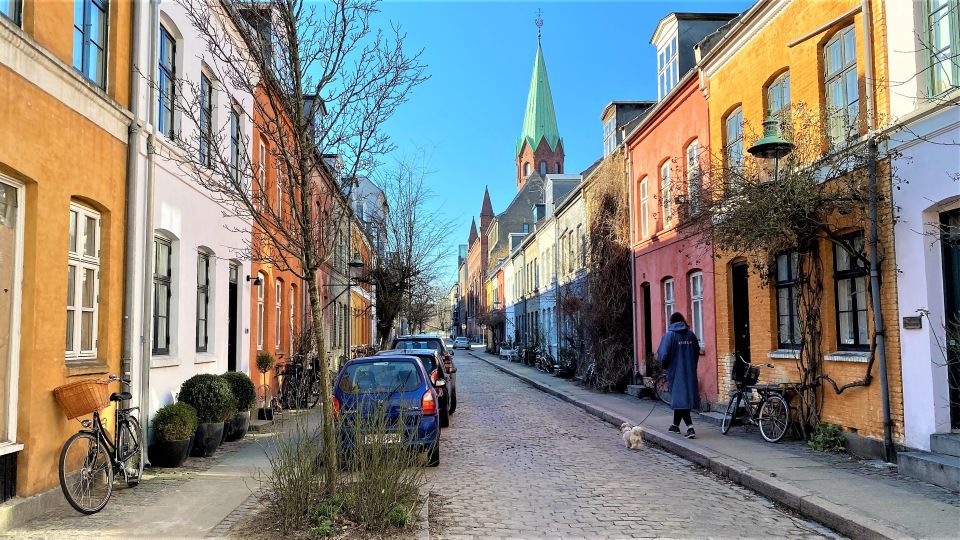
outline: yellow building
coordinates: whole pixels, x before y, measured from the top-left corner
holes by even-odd
[[[887,115],[888,99],[879,81],[886,80],[884,5],[874,0],[823,0],[819,1],[761,0],[728,26],[723,37],[701,43],[701,78],[708,100],[711,146],[721,170],[729,170],[755,159],[745,152],[758,140],[763,120],[800,105],[813,113],[822,130],[822,156],[863,144],[869,129]],[[766,283],[745,261],[718,253],[715,265],[718,368],[722,402],[730,389],[729,374],[735,353],[751,359],[754,365],[775,363],[775,370],[763,370],[761,381],[780,382],[797,380],[796,358],[799,345],[795,323],[797,303],[777,297],[782,288],[791,299],[789,255],[781,259],[770,253],[771,273],[783,270],[781,284],[776,278]],[[842,384],[864,378],[874,332],[867,267],[851,264],[830,242],[821,238],[818,247],[823,266],[822,329],[822,373]],[[853,444],[851,451],[880,454],[884,428],[879,362],[872,368],[872,380],[866,386],[850,388],[841,394],[822,384],[822,421],[842,425]],[[894,442],[902,441],[902,402],[892,218],[888,208],[878,219],[882,312],[884,317],[889,398]],[[860,235],[857,241],[869,251],[869,225],[834,215],[829,227],[836,235]],[[884,178],[881,164],[880,192],[889,195],[889,180]],[[793,114],[793,130],[805,129]]]
[[[81,426],[66,419],[53,398],[52,389],[67,382],[119,372],[124,284],[125,206],[130,77],[132,10],[130,2],[103,0],[52,2],[37,0],[0,1],[0,184],[0,356],[0,485],[3,497],[32,495],[58,485],[58,456],[63,442]]]

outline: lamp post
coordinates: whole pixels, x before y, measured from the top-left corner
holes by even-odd
[[[352,344],[352,335],[354,315],[352,309],[352,287],[355,276],[354,274],[364,267],[363,261],[359,252],[355,252],[353,259],[348,264],[349,269],[348,273],[347,296],[347,312],[349,315],[348,319],[347,338],[347,342],[346,347],[348,358],[351,352]]]
[[[764,130],[764,136],[748,149],[748,152],[755,157],[763,159],[774,159],[775,165],[774,181],[779,178],[779,160],[789,154],[794,148],[794,144],[782,138],[781,131],[780,120],[769,115],[763,122]]]

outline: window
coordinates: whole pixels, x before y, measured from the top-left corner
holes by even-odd
[[[95,358],[97,354],[97,341],[100,265],[100,214],[87,207],[71,204],[69,218],[67,298],[66,359],[84,359]]]
[[[88,79],[101,88],[106,88],[106,72],[105,68],[107,36],[107,0],[74,0],[73,67],[79,71]]]
[[[689,281],[690,298],[691,302],[690,314],[692,330],[696,335],[700,343],[704,344],[703,325],[703,279],[702,272],[697,271],[690,274]]]
[[[824,84],[826,97],[829,143],[833,146],[842,143],[858,133],[857,121],[859,114],[859,95],[854,26],[851,25],[837,33],[827,44],[824,49],[825,80]]]
[[[640,223],[641,239],[645,239],[649,234],[649,223],[648,219],[649,207],[649,203],[648,182],[646,177],[640,183],[639,189],[640,197],[639,211],[640,213]]]
[[[200,252],[198,255],[197,278],[197,299],[196,322],[196,352],[206,352],[208,348],[209,337],[208,332],[209,324],[210,268],[210,256],[206,253]]]
[[[843,349],[867,349],[869,345],[866,288],[867,269],[862,260],[853,256],[839,245],[835,245],[834,250],[838,348]],[[862,231],[843,237],[843,241],[854,248],[856,252],[862,256],[864,252],[864,241]]]
[[[531,173],[531,166],[529,162],[525,163],[524,162],[523,171],[523,175],[526,177],[530,175]]]
[[[296,350],[294,342],[295,338],[295,328],[296,294],[296,286],[291,283],[290,290],[290,296],[288,305],[289,309],[289,348],[288,353],[293,354]]]
[[[958,65],[957,58],[960,53],[960,45],[958,37],[960,30],[960,10],[957,0],[924,0],[925,14],[926,40],[925,49],[928,53],[929,71],[928,80],[930,97],[936,96],[956,86],[960,72]]]
[[[276,185],[276,214],[278,218],[282,218],[283,204],[283,184],[285,176],[286,176],[282,170],[281,166],[278,162],[277,166]]]
[[[281,342],[282,326],[281,322],[283,318],[282,313],[282,283],[280,280],[276,280],[275,285],[275,347],[277,350],[281,350]]]
[[[170,326],[172,287],[172,244],[169,239],[158,236],[154,240],[154,274],[153,278],[154,284],[153,335],[152,354],[165,355],[170,353]]]
[[[234,180],[237,180],[239,171],[240,145],[240,116],[236,107],[232,105],[230,113],[230,172]]]
[[[675,311],[675,306],[674,281],[672,278],[668,278],[663,281],[663,301],[665,318],[664,319],[665,328],[669,326],[669,321],[670,317]]]
[[[578,245],[577,249],[579,250],[580,268],[585,267],[586,263],[586,238],[584,234],[582,224],[577,224],[577,233]]]
[[[561,169],[561,164],[560,162],[556,162],[555,165],[555,171],[558,175],[559,174],[562,172]]]
[[[0,0],[0,15],[1,15],[11,20],[18,25],[20,24],[20,0]]]
[[[257,280],[260,284],[257,284],[257,347],[258,351],[263,351],[264,335],[264,306],[265,296],[264,292],[265,288],[265,277],[262,273],[258,273]]]
[[[210,167],[212,157],[211,148],[213,140],[213,90],[210,81],[205,74],[201,74],[200,91],[200,132],[199,147],[201,163],[206,167]]]
[[[797,277],[799,257],[797,252],[779,254],[776,258],[776,283],[778,326],[778,342],[780,348],[800,348],[800,334],[797,304],[798,300],[797,293]]]
[[[174,138],[174,109],[176,73],[176,42],[168,30],[160,25],[160,41],[158,75],[158,110],[159,114],[158,121],[159,131],[169,138]]]
[[[727,162],[726,164],[729,169],[735,172],[739,170],[743,163],[744,153],[743,128],[743,116],[741,107],[729,114],[725,122],[725,155]]]
[[[604,123],[603,130],[603,146],[604,156],[606,156],[613,152],[616,147],[615,124],[616,117],[614,117]],[[558,171],[559,173],[559,162],[558,165]]]
[[[693,216],[699,214],[702,185],[702,175],[699,158],[699,150],[698,141],[694,139],[687,147],[685,152],[686,160],[686,172],[688,204],[689,215]]]
[[[658,51],[658,100],[663,99],[679,81],[678,48],[677,36],[674,36],[668,43]]]
[[[791,102],[790,95],[790,79],[789,70],[779,76],[768,86],[766,94],[767,104],[767,115],[781,120],[781,125],[790,121],[786,116],[787,110]]]
[[[545,161],[542,161],[539,167],[539,171],[541,175],[545,175],[547,172],[547,165]]]
[[[661,166],[660,173],[660,192],[662,220],[662,228],[665,229],[672,225],[673,214],[671,192],[670,162],[668,161]]]
[[[253,202],[255,207],[260,211],[264,196],[264,191],[266,187],[267,154],[265,141],[261,140],[259,144],[259,156],[257,172],[257,182],[255,186],[253,186],[254,191],[253,196]]]

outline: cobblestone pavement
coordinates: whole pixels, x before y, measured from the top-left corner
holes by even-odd
[[[718,478],[691,463],[651,446],[638,451],[626,450],[618,431],[574,406],[543,393],[463,352],[458,355],[458,408],[442,438],[441,466],[429,472],[431,487],[431,537],[438,538],[511,537],[521,538],[764,537],[837,537],[831,530],[786,512],[755,493]]]

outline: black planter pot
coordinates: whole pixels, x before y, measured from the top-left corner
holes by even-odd
[[[209,457],[213,455],[219,446],[223,436],[224,422],[216,422],[214,423],[203,423],[199,424],[195,435],[192,449],[190,455],[196,457]]]
[[[225,437],[226,442],[236,441],[243,438],[246,434],[248,430],[250,421],[250,411],[243,411],[234,416],[232,419],[227,421],[227,423],[230,427],[228,432]]]
[[[190,452],[192,442],[192,438],[180,441],[156,442],[148,446],[148,457],[151,464],[155,466],[168,468],[179,467],[187,459]]]
[[[259,408],[257,415],[258,420],[271,421],[273,420],[273,408]]]

